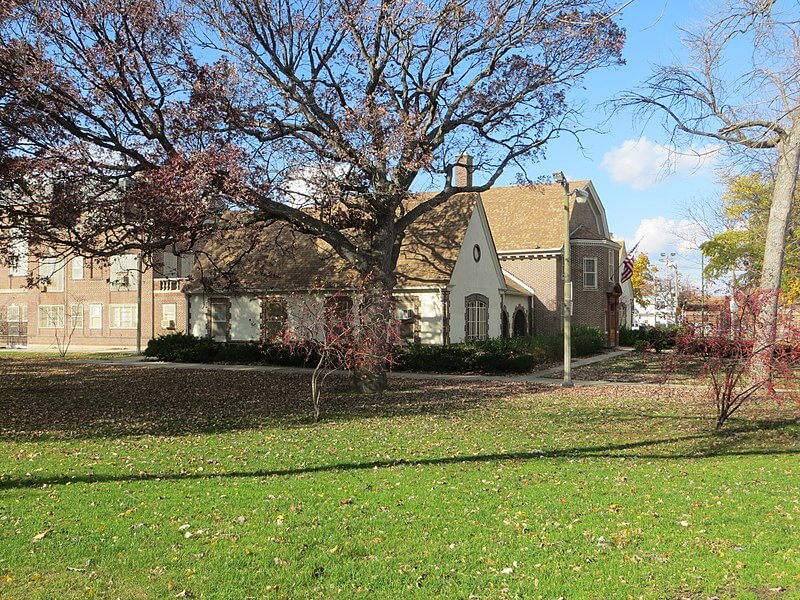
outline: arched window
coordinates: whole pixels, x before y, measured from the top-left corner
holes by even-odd
[[[519,337],[527,335],[527,321],[524,309],[517,308],[514,314],[513,323],[513,333],[514,337]]]
[[[466,309],[465,320],[465,341],[479,341],[488,339],[488,314],[489,302],[487,297],[479,294],[473,294],[465,298],[465,305]]]
[[[506,339],[510,337],[510,328],[508,312],[504,307],[501,311],[501,338]]]

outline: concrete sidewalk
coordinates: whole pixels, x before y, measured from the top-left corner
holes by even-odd
[[[244,371],[255,371],[281,373],[310,373],[313,369],[308,368],[264,365],[247,365],[188,363],[178,363],[150,361],[139,355],[106,359],[87,359],[80,362],[93,364],[155,368]],[[389,377],[405,379],[430,380],[497,381],[531,382],[557,385],[561,384],[559,377],[564,369],[561,365],[524,375],[503,375],[457,374],[414,372],[390,372]],[[620,348],[608,352],[572,361],[573,369],[619,357],[631,352],[633,348]],[[574,380],[575,386],[600,385],[611,383],[604,381],[588,381]]]

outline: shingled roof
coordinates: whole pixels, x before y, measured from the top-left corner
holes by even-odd
[[[563,188],[559,183],[522,186],[496,187],[481,194],[495,243],[498,251],[509,250],[556,249],[563,245]],[[589,185],[589,181],[570,182],[571,189],[584,188]],[[574,203],[574,194],[570,200],[570,209]],[[575,231],[570,237],[576,237]]]
[[[216,236],[204,246],[203,252],[184,291],[298,291],[319,288],[352,288],[358,286],[361,276],[325,242],[295,231],[285,223],[273,223],[265,226],[234,226],[218,231]],[[425,214],[408,229],[397,264],[398,287],[422,287],[449,283],[469,222],[479,198],[478,194],[460,194]],[[234,218],[244,220],[245,214]]]

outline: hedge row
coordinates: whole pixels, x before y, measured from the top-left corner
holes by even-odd
[[[625,328],[620,329],[619,336],[619,342],[621,346],[632,346],[639,350],[652,350],[659,352],[674,347],[677,338],[682,331],[679,326],[660,326],[658,327],[643,327],[637,330],[632,330]]]
[[[396,370],[440,372],[526,373],[539,365],[555,362],[561,358],[563,350],[563,338],[559,335],[492,340],[449,345],[445,347],[414,345],[404,348],[395,365]],[[176,333],[159,337],[149,342],[144,355],[169,362],[228,363],[261,363],[286,366],[304,366],[316,364],[319,355],[312,351],[310,355],[296,353],[283,344],[238,343],[224,344],[182,333]],[[597,328],[574,327],[572,338],[573,356],[580,357],[600,352],[604,348],[605,337]]]

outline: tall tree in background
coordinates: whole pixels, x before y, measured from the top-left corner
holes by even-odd
[[[635,305],[645,308],[650,305],[657,271],[657,267],[651,264],[648,253],[640,252],[634,259],[631,281]]]
[[[707,262],[705,275],[712,280],[730,276],[734,287],[757,285],[762,269],[765,240],[773,190],[770,178],[757,172],[752,174],[729,177],[724,180],[725,190],[721,198],[724,217],[730,224],[729,228],[713,236],[703,247]],[[796,300],[800,289],[800,207],[795,201],[792,207],[785,242],[784,261],[782,277],[782,290],[785,300]]]
[[[703,28],[685,33],[685,42],[690,52],[690,66],[659,67],[646,83],[644,92],[630,92],[620,101],[622,105],[632,105],[648,113],[657,112],[663,114],[669,130],[676,136],[700,136],[713,139],[733,150],[752,154],[771,153],[770,161],[776,164],[760,279],[760,287],[771,295],[771,301],[763,303],[758,318],[761,324],[756,330],[758,347],[768,349],[775,339],[778,301],[786,235],[800,162],[800,50],[800,8],[796,3],[771,0],[735,0],[715,9],[714,14]],[[769,360],[769,352],[764,351],[761,362]]]

